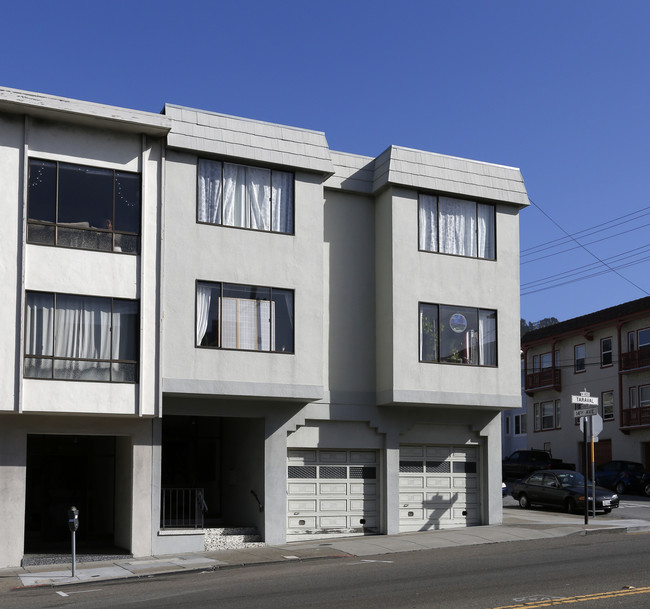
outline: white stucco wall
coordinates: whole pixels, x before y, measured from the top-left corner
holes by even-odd
[[[197,156],[169,151],[167,155],[163,283],[164,321],[163,344],[163,371],[165,392],[298,399],[316,399],[322,396],[323,378],[323,250],[322,246],[323,198],[318,175],[295,172],[295,235],[288,235],[196,223]],[[195,297],[197,280],[234,283],[294,290],[295,312],[295,352],[291,354],[195,348]]]

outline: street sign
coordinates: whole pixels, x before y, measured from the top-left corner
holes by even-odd
[[[578,418],[583,417],[597,415],[598,413],[598,405],[593,407],[580,408],[574,410],[574,418]]]
[[[596,406],[599,404],[599,397],[594,397],[587,395],[583,395],[577,396],[573,395],[571,397],[572,399],[571,404],[591,405]]]

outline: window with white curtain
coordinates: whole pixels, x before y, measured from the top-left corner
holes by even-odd
[[[24,377],[33,378],[137,383],[139,310],[137,301],[99,297],[37,292],[26,292],[25,344]]]
[[[205,159],[198,159],[198,207],[197,214],[198,222],[289,234],[294,232],[294,178],[293,173]]]
[[[419,236],[419,250],[487,259],[495,259],[496,254],[495,237],[495,209],[494,205],[440,196],[420,194],[419,199],[418,214]]]
[[[294,296],[292,290],[255,286],[207,282],[197,282],[196,295],[196,346],[200,347],[290,353],[294,352]]]
[[[419,303],[420,362],[429,362],[489,366],[497,366],[497,324],[496,311],[492,310],[436,304]]]

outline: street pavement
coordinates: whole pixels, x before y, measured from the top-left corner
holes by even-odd
[[[19,588],[39,586],[60,586],[94,581],[149,577],[162,574],[239,567],[261,564],[352,556],[361,557],[460,546],[553,538],[575,535],[615,533],[650,532],[650,521],[641,519],[614,519],[614,514],[604,517],[589,518],[589,525],[584,525],[584,516],[537,510],[521,510],[511,498],[505,498],[502,524],[453,529],[434,530],[391,535],[360,536],[337,538],[323,538],[289,543],[278,546],[265,546],[161,556],[115,559],[109,561],[77,563],[74,578],[71,572],[71,564],[67,564],[0,569],[0,593]]]

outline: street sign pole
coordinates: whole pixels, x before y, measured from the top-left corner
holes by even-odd
[[[589,510],[588,503],[588,478],[587,474],[589,470],[588,455],[588,434],[587,429],[589,426],[587,421],[591,417],[583,417],[583,433],[584,455],[585,470],[584,483],[584,524],[588,526],[589,519],[588,514]]]
[[[595,519],[596,513],[596,493],[595,470],[595,451],[594,430],[593,417],[589,417],[590,421],[590,425],[589,426],[590,430],[591,460],[591,467],[592,489],[592,503],[593,509],[592,514]]]

